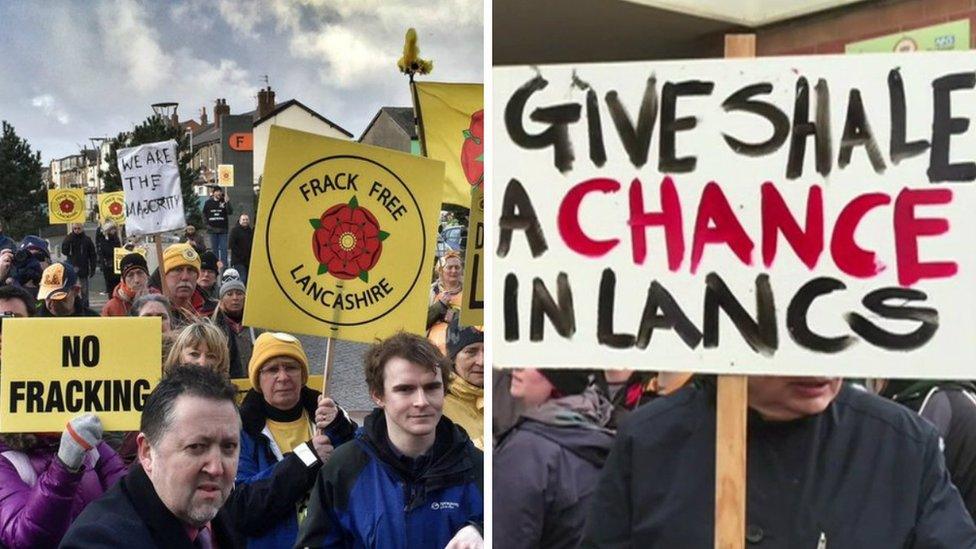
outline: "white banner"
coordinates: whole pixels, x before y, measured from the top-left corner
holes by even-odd
[[[494,364],[501,366],[590,366],[727,373],[976,379],[976,193],[976,71],[976,55],[967,52],[804,57],[499,68],[493,71],[493,203],[496,233],[493,267]]]
[[[118,150],[118,166],[121,176],[126,206],[126,230],[128,235],[133,236],[158,233],[182,228],[186,226],[180,181],[176,141],[171,140],[162,142],[152,143]]]

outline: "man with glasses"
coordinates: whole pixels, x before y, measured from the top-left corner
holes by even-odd
[[[357,427],[332,400],[305,386],[308,379],[308,361],[300,341],[287,333],[262,333],[256,340],[248,371],[252,386],[244,398],[240,410],[242,419],[241,450],[236,481],[237,488],[227,506],[242,532],[248,539],[248,547],[292,547],[296,541],[300,520],[304,513],[304,504],[322,465],[330,457],[334,446],[351,439]]]

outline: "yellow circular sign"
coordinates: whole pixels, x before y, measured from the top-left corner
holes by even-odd
[[[55,219],[66,222],[72,222],[77,219],[85,217],[83,213],[80,214],[79,209],[83,208],[82,204],[78,201],[76,193],[71,190],[58,190],[50,194],[49,208],[52,215]]]
[[[101,205],[102,215],[104,219],[116,222],[123,222],[125,219],[125,202],[123,197],[113,193],[105,197]]]
[[[290,177],[273,199],[267,223],[265,248],[274,280],[290,302],[310,317],[334,326],[358,326],[378,320],[398,307],[420,280],[428,263],[427,246],[429,239],[420,207],[412,192],[398,175],[384,165],[363,157],[344,155],[324,158],[308,164]]]

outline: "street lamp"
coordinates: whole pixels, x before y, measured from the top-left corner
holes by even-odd
[[[175,125],[175,120],[172,119],[176,114],[178,106],[178,102],[161,102],[152,104],[151,107],[156,116],[164,118],[167,122]]]

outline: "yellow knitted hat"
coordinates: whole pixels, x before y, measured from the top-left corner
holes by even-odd
[[[185,265],[191,266],[199,272],[201,267],[201,262],[199,254],[193,248],[189,243],[182,243],[180,244],[174,244],[166,248],[163,253],[163,274],[167,273],[174,268]]]
[[[259,378],[260,370],[264,363],[272,358],[282,356],[293,358],[302,365],[302,384],[307,383],[309,374],[307,357],[299,340],[290,334],[278,332],[266,332],[259,335],[255,342],[251,358],[248,367],[248,374],[253,387],[256,391],[261,392]]]

